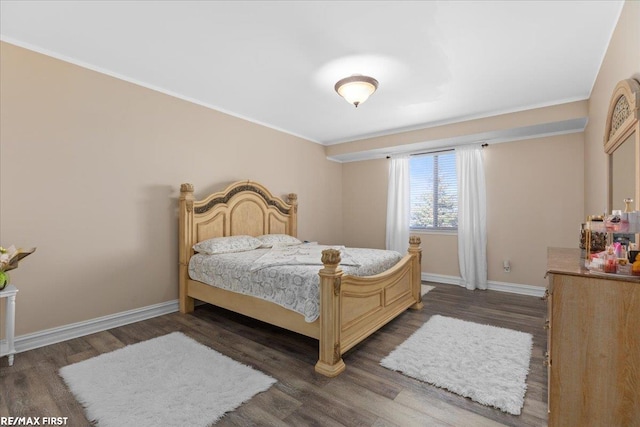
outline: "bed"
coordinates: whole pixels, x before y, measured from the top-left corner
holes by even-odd
[[[313,322],[306,321],[304,315],[267,300],[215,286],[190,278],[189,263],[195,255],[194,245],[218,237],[235,236],[288,235],[297,238],[297,194],[289,194],[286,201],[273,195],[261,184],[251,181],[241,181],[230,185],[224,190],[210,195],[201,200],[195,200],[193,184],[182,184],[180,189],[179,212],[179,302],[181,314],[194,311],[195,300],[206,302],[319,340],[319,359],[315,366],[316,372],[333,378],[346,369],[342,355],[407,309],[419,309],[423,307],[421,295],[421,253],[419,236],[410,236],[408,253],[386,271],[370,276],[358,276],[344,273],[341,264],[341,250],[332,248],[323,250],[318,268],[319,316]]]

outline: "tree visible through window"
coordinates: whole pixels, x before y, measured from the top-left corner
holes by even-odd
[[[415,229],[432,229],[453,230],[457,229],[458,221],[457,184],[455,152],[450,152],[413,156],[410,159],[411,215],[410,228]]]

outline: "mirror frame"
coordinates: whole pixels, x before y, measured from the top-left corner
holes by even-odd
[[[612,208],[612,153],[630,137],[634,135],[635,151],[635,190],[634,201],[636,210],[640,210],[640,124],[639,120],[640,96],[640,82],[634,78],[621,80],[616,86],[610,101],[604,136],[604,151],[608,155],[607,172],[608,186],[607,193],[608,213]]]

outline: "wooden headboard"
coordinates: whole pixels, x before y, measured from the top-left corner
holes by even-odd
[[[225,190],[210,195],[202,200],[194,200],[194,185],[186,183],[181,185],[179,204],[180,264],[187,264],[193,252],[192,247],[195,243],[211,238],[237,235],[288,234],[297,238],[297,195],[292,193],[288,195],[288,202],[274,196],[261,184],[251,181],[239,181],[228,186]]]

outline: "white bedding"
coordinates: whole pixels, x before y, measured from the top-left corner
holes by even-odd
[[[323,265],[321,261],[322,255],[322,251],[326,249],[335,249],[340,251],[341,259],[340,266],[361,266],[358,260],[349,253],[344,246],[333,246],[319,245],[316,243],[301,244],[280,246],[275,246],[252,263],[251,271],[256,271],[268,267],[288,265]]]
[[[319,271],[323,266],[318,258],[318,265],[284,265],[255,267],[259,264],[259,259],[267,254],[272,249],[258,249],[244,252],[212,255],[196,254],[191,257],[189,264],[189,275],[191,279],[232,291],[255,296],[278,304],[303,315],[308,323],[315,321],[319,315]],[[342,253],[356,265],[341,265],[344,274],[359,276],[370,276],[387,270],[397,263],[402,257],[398,252],[374,249],[352,248],[340,248]],[[311,245],[299,245],[300,249],[307,248]]]

